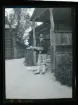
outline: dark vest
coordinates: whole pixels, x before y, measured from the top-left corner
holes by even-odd
[[[47,40],[43,40],[40,44],[41,47],[43,47],[42,54],[43,54],[47,53],[48,49],[48,47],[46,41]]]

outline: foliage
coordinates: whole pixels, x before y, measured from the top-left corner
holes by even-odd
[[[26,29],[29,28],[30,24],[31,26],[30,18],[29,14],[27,12],[27,8],[14,8],[15,13],[17,20],[17,35],[24,40],[25,40],[23,37],[24,34]]]
[[[58,66],[55,71],[55,76],[57,80],[61,82],[61,84],[71,86],[72,84],[72,55],[70,54],[66,54],[68,55],[62,56],[62,58],[59,62]]]
[[[9,14],[9,16],[6,10],[5,13],[5,24],[9,25],[10,29],[12,29],[12,25],[16,24],[15,23],[15,15],[12,13]]]
[[[15,13],[11,13],[8,15],[6,17],[9,23],[8,24],[12,30],[12,26],[11,28],[12,25],[16,25],[17,31],[17,33],[16,31],[18,38],[19,36],[22,41],[26,40],[25,39],[24,37],[23,39],[23,36],[27,28],[29,28],[30,24],[31,26],[30,18],[29,14],[27,12],[27,8],[13,8],[14,12]]]
[[[5,24],[8,24],[8,20],[6,15],[5,18]]]
[[[33,41],[32,38],[33,40],[33,35],[29,35],[29,37],[28,42],[31,47],[33,45]]]

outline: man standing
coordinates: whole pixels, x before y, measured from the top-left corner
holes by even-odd
[[[40,74],[40,71],[43,75],[45,73],[46,67],[46,57],[47,49],[45,44],[45,40],[43,39],[43,35],[41,33],[40,38],[40,47],[43,47],[43,50],[40,50],[38,56],[38,61],[37,65],[38,67],[35,73],[36,74]]]

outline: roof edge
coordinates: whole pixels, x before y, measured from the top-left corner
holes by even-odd
[[[30,20],[31,21],[35,20],[37,17],[40,17],[48,8],[43,9],[45,10],[40,14],[40,16],[36,16],[36,17],[34,16],[37,10],[36,11],[36,7],[35,10],[34,10]]]

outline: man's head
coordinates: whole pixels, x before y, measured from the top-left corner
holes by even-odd
[[[40,50],[39,53],[40,54],[43,52]]]

